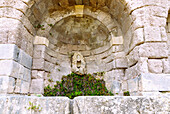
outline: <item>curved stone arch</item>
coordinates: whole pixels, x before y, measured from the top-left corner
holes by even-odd
[[[103,11],[98,9],[96,12],[93,12],[89,9],[92,9],[92,7],[86,7],[85,6],[83,15],[86,15],[98,20],[99,21],[103,24],[104,24],[106,28],[107,28],[110,33],[111,38],[112,37],[115,36],[114,33],[119,31],[116,29],[120,29],[120,27],[114,19],[112,19],[111,15]],[[54,24],[60,21],[65,18],[69,17],[70,16],[75,16],[79,14],[80,13],[75,12],[74,8],[71,12],[64,14],[60,14],[53,17],[48,16],[48,14],[45,16],[48,18],[44,18],[46,19],[40,24],[44,26],[45,30],[38,29],[40,30],[37,31],[37,35],[41,35],[45,37],[48,37],[50,29],[52,28],[48,26],[50,25],[48,24],[56,25]],[[121,33],[118,34],[121,35]],[[73,8],[75,7],[70,7]],[[97,12],[99,13],[96,13]],[[54,14],[55,16],[55,13]]]

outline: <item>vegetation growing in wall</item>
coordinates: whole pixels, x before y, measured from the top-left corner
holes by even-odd
[[[123,93],[125,97],[126,96],[130,96],[130,95],[129,91],[127,91]]]
[[[31,110],[36,112],[40,112],[42,110],[42,106],[41,108],[40,105],[37,106],[30,102],[29,103],[30,107],[28,107],[28,110]]]
[[[114,95],[110,92],[109,92],[105,86],[105,81],[103,80],[95,79],[91,74],[79,75],[72,73],[70,74],[62,77],[62,81],[60,82],[57,81],[53,88],[48,85],[48,86],[44,88],[44,96],[66,96],[72,99],[77,96],[109,96]]]

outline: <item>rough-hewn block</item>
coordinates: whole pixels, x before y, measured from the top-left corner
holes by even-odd
[[[163,69],[163,65],[162,60],[153,59],[149,59],[148,62],[148,68],[151,73],[162,73]]]
[[[140,47],[138,51],[139,51],[139,56],[142,57],[157,58],[167,57],[168,55],[168,48],[166,43],[147,43],[140,45]]]
[[[115,60],[115,64],[116,68],[127,68],[128,66],[127,62],[127,58],[120,58]]]
[[[11,77],[5,76],[0,76],[0,94],[14,93],[12,92],[14,92],[15,83],[15,79]]]
[[[161,41],[162,39],[161,40],[161,35],[160,28],[158,27],[146,26],[148,27],[144,27],[145,41]]]
[[[24,66],[30,69],[31,69],[32,65],[32,57],[26,53],[22,50],[20,48],[19,59],[19,63]]]
[[[43,94],[44,92],[44,80],[42,79],[32,79],[31,84],[30,92],[32,93]]]
[[[143,73],[140,75],[139,82],[140,83],[142,84],[140,85],[143,92],[147,92],[158,91],[170,91],[170,82],[169,84],[170,80],[170,74],[150,74]]]
[[[4,66],[2,67],[0,67],[0,75],[3,76],[12,76],[10,77],[18,78],[19,70],[19,69],[21,65],[16,62],[12,60],[1,60],[0,62],[0,66]]]
[[[18,61],[19,51],[18,47],[14,44],[0,44],[0,59],[6,60],[7,59],[12,59],[13,60]]]
[[[118,36],[120,37],[112,37],[111,41],[110,42],[111,45],[114,45],[123,44],[123,40],[124,41],[122,36]]]
[[[34,40],[34,44],[39,45],[44,45],[48,47],[49,43],[49,40],[48,39],[44,37],[36,36]]]
[[[33,64],[32,69],[36,69],[37,71],[37,69],[41,70],[45,70],[44,69],[45,60],[43,59],[33,59]]]

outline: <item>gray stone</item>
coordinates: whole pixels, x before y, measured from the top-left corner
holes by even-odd
[[[141,86],[142,91],[145,92],[152,92],[157,91],[155,92],[162,91],[170,91],[170,82],[169,84],[170,80],[170,74],[151,74],[147,73],[146,75],[146,73],[142,73],[140,76],[139,81],[139,86]]]
[[[15,83],[15,79],[11,77],[4,76],[0,76],[0,94],[2,94],[13,93],[14,91]]]
[[[44,92],[44,80],[42,79],[32,79],[31,84],[30,92],[33,93],[39,94],[43,94]]]
[[[162,60],[154,59],[149,59],[148,62],[148,68],[151,73],[162,73],[163,71],[163,65]]]
[[[0,60],[0,66],[4,66],[2,67],[0,67],[0,75],[3,76],[10,76],[16,78],[18,78],[19,70],[21,65],[16,62],[12,60]]]
[[[36,69],[40,70],[44,70],[44,65],[45,67],[44,63],[45,65],[45,60],[43,59],[33,59],[33,64],[32,69],[38,70]]]
[[[14,44],[0,44],[0,59],[6,60],[10,59],[13,60],[18,61],[19,54],[19,50],[17,46]]]
[[[22,50],[20,48],[19,59],[19,63],[28,68],[31,69],[32,65],[32,57]]]

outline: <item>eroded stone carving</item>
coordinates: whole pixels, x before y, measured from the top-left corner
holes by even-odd
[[[72,72],[73,72],[80,75],[85,74],[85,63],[83,55],[79,52],[75,52],[72,58]]]

